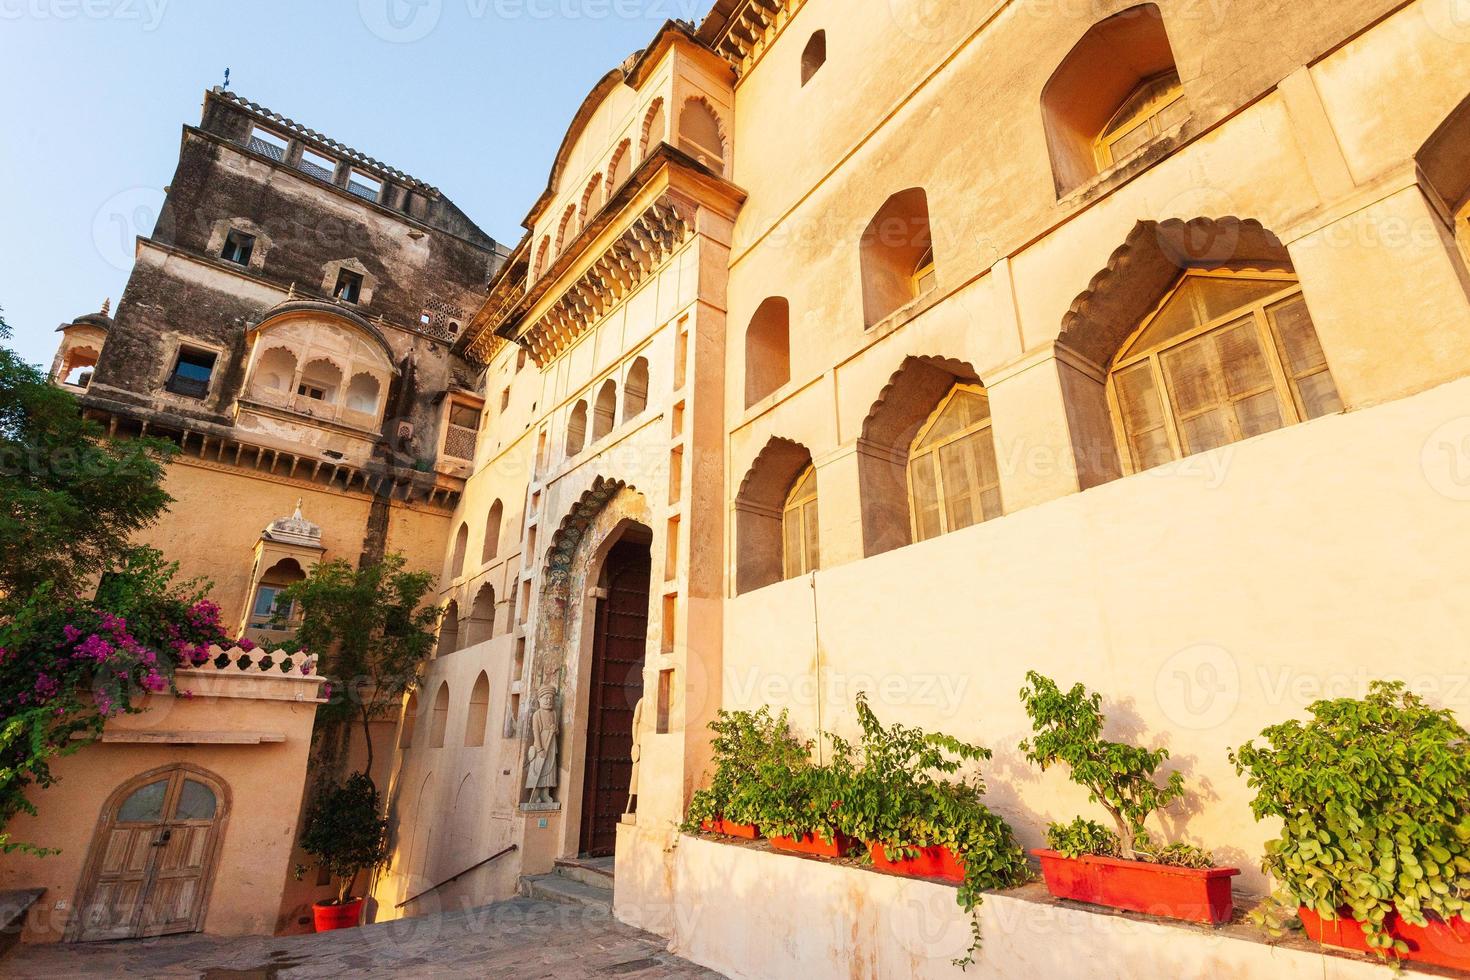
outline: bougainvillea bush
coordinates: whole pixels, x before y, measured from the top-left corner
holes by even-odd
[[[0,851],[38,847],[11,841],[3,829],[18,812],[35,813],[26,790],[54,783],[50,761],[98,739],[109,716],[136,711],[143,695],[170,689],[175,666],[203,663],[211,644],[232,645],[220,622],[220,612],[199,583],[174,584],[175,567],[147,548],[126,555],[120,567],[104,576],[94,598],[86,603],[59,597],[48,584],[5,606],[0,619],[0,702],[8,707],[0,728]]]

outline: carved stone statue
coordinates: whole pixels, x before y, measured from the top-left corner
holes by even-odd
[[[642,718],[644,699],[640,699],[635,706],[632,727],[632,745],[631,752],[632,768],[629,785],[629,795],[624,816],[629,816],[637,812],[637,798],[639,790],[639,781],[641,750]]]
[[[547,685],[537,691],[537,705],[531,720],[531,740],[527,753],[527,773],[525,787],[532,791],[528,803],[534,806],[544,806],[552,804],[551,792],[558,784],[558,741],[559,719],[556,711],[557,689]]]

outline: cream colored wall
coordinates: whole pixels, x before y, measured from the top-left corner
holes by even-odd
[[[199,696],[188,699],[152,695],[143,700],[144,713],[115,718],[108,730],[155,730],[173,733],[222,732],[264,732],[284,736],[283,741],[255,745],[95,744],[51,764],[57,783],[32,795],[41,816],[18,815],[6,829],[17,840],[59,848],[61,853],[41,858],[19,852],[8,854],[0,865],[0,889],[43,887],[47,890],[27,921],[24,942],[59,942],[81,891],[83,867],[107,798],[124,783],[157,767],[186,763],[209,770],[228,787],[231,799],[203,930],[216,935],[272,935],[294,843],[316,703]]]
[[[181,456],[168,469],[164,486],[174,499],[164,519],[138,536],[138,543],[161,549],[167,559],[180,564],[179,581],[201,576],[214,582],[211,597],[222,606],[223,622],[230,628],[241,622],[249,597],[254,550],[264,528],[275,519],[292,514],[299,498],[305,518],[323,527],[323,560],[344,559],[355,564],[361,553],[372,501],[368,497],[329,492],[304,481],[290,481]],[[448,519],[443,512],[395,502],[390,510],[387,550],[404,553],[409,569],[439,571],[444,540],[448,537]]]
[[[1087,800],[1058,774],[1039,777],[1015,753],[1026,726],[1016,695],[1027,667],[1100,690],[1115,714],[1113,732],[1170,747],[1197,794],[1168,819],[1168,835],[1204,844],[1246,869],[1245,885],[1259,891],[1258,855],[1272,828],[1255,824],[1225,751],[1320,696],[1359,695],[1374,676],[1406,676],[1421,692],[1470,718],[1470,686],[1453,643],[1470,613],[1447,580],[1466,518],[1458,436],[1470,357],[1470,309],[1453,240],[1416,185],[1414,152],[1470,90],[1461,27],[1448,0],[1216,9],[1160,0],[1193,115],[1189,144],[1126,180],[1101,179],[1086,191],[1055,202],[1039,109],[1039,88],[1088,24],[1127,5],[943,5],[922,25],[902,5],[861,17],[833,0],[809,0],[737,89],[737,171],[750,196],[737,223],[729,284],[727,506],[771,438],[790,438],[810,449],[818,468],[823,572],[735,597],[733,569],[741,546],[729,510],[721,684],[725,708],[791,707],[801,729],[853,735],[852,698],[866,688],[883,716],[991,744],[991,798],[1033,845],[1048,821],[1088,811]],[[1053,349],[1064,316],[1139,221],[1198,218],[1254,217],[1286,243],[1348,411],[1123,480],[1087,459],[1089,367]],[[989,387],[1007,516],[959,533],[864,560],[855,440],[884,387],[907,355],[952,357],[970,364]],[[940,288],[906,315],[864,332],[857,238],[888,195],[914,185],[928,192]],[[791,382],[747,411],[743,406],[744,328],[760,304],[773,294],[791,301]],[[826,28],[830,60],[803,89],[797,65],[808,36]]]
[[[1268,944],[1259,934],[1237,928],[1203,930],[1046,900],[1043,887],[986,896],[977,914],[982,940],[973,965],[963,970],[952,962],[971,944],[970,917],[956,905],[953,886],[695,838],[682,838],[669,859],[670,869],[619,867],[616,910],[620,920],[643,923],[671,937],[670,951],[735,980],[800,977],[810,980],[965,980],[1026,980],[1056,977],[1095,980],[1164,975],[1183,978],[1270,977],[1274,980],[1377,980],[1386,968],[1369,960],[1331,955],[1300,939]],[[661,875],[671,887],[671,901],[644,889],[663,884],[635,874],[640,870]]]
[[[494,585],[499,609],[493,638],[431,661],[420,683],[412,746],[396,755],[393,781],[394,855],[376,890],[378,920],[501,899],[513,894],[519,873],[542,873],[576,844],[586,690],[572,678],[564,687],[560,813],[522,815],[518,810],[524,778],[524,723],[532,703],[527,690],[517,719],[511,701],[530,681],[544,562],[559,525],[598,478],[622,480],[644,496],[653,533],[647,703],[653,705],[658,668],[683,664],[684,643],[672,658],[659,652],[671,443],[670,410],[675,400],[690,401],[694,374],[675,391],[676,332],[717,329],[719,317],[696,302],[702,290],[723,287],[724,258],[717,242],[695,239],[669,258],[662,269],[594,325],[567,352],[539,370],[532,360],[517,372],[517,347],[506,344],[491,361],[485,386],[492,416],[481,438],[482,452],[450,527],[469,526],[464,575],[451,579],[452,535],[441,544],[445,576],[441,604],[453,598],[466,619],[482,584]],[[565,453],[566,419],[578,399],[591,401],[609,376],[618,382],[618,414],[612,432],[585,450],[571,459]],[[489,720],[482,748],[462,745],[472,687],[482,670],[490,683]],[[666,797],[670,813],[682,808],[684,766],[675,763],[662,771],[646,766],[643,798]],[[648,403],[635,418],[623,418],[626,371],[639,356],[649,361]],[[428,744],[430,712],[440,683],[449,687],[448,735],[441,749]],[[481,561],[486,516],[497,499],[504,507],[500,551],[491,563]],[[400,908],[397,904],[513,844],[520,850]],[[718,576],[719,545],[681,567],[677,589],[702,562]],[[543,427],[549,435],[545,466],[535,467],[536,444]],[[579,653],[547,649],[538,656],[578,663]],[[686,451],[685,501],[698,480]],[[525,639],[526,656],[519,674],[514,667],[517,640]],[[718,358],[705,357],[717,377],[707,385],[718,401]],[[681,636],[696,619],[681,602]],[[511,387],[508,411],[499,413],[499,393]],[[677,736],[648,736],[672,741],[667,748],[682,753]],[[713,430],[703,435],[720,444],[718,413]],[[681,550],[688,555],[688,524],[685,520]],[[524,553],[533,528],[536,554]],[[714,629],[705,644],[718,644],[717,618]]]
[[[1046,822],[1102,813],[1059,770],[1042,776],[1021,759],[1015,745],[1030,730],[1017,696],[1028,668],[1102,693],[1111,735],[1169,749],[1192,789],[1189,801],[1166,814],[1165,836],[1201,844],[1246,870],[1243,883],[1259,891],[1258,855],[1275,827],[1251,820],[1248,790],[1225,755],[1270,724],[1300,715],[1311,699],[1362,694],[1371,678],[1399,678],[1470,723],[1470,678],[1456,640],[1470,625],[1470,601],[1454,586],[1460,542],[1470,530],[1465,462],[1458,445],[1470,379],[1389,404],[1305,423],[916,545],[746,594],[727,602],[724,647],[724,703],[727,708],[789,707],[799,729],[854,736],[853,698],[865,689],[882,719],[938,729],[992,747],[989,798],[1031,846],[1039,846]]]

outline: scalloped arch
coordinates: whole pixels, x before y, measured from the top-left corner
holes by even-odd
[[[1092,277],[1086,290],[1075,298],[1062,320],[1058,343],[1105,369],[1138,322],[1185,270],[1229,267],[1294,271],[1288,252],[1278,237],[1256,220],[1229,216],[1219,218],[1169,219],[1163,221],[1143,220],[1136,223],[1121,246],[1114,250],[1105,267]]]

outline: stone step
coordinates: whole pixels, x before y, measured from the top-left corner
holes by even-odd
[[[522,876],[520,883],[520,893],[530,899],[564,904],[579,905],[611,912],[613,893],[610,887],[597,887],[555,874],[534,876]]]
[[[44,895],[44,888],[0,891],[0,957],[17,943],[28,911]]]
[[[558,876],[597,888],[611,890],[614,886],[614,871],[611,859],[595,859],[591,860],[559,860],[555,862],[554,873]]]

